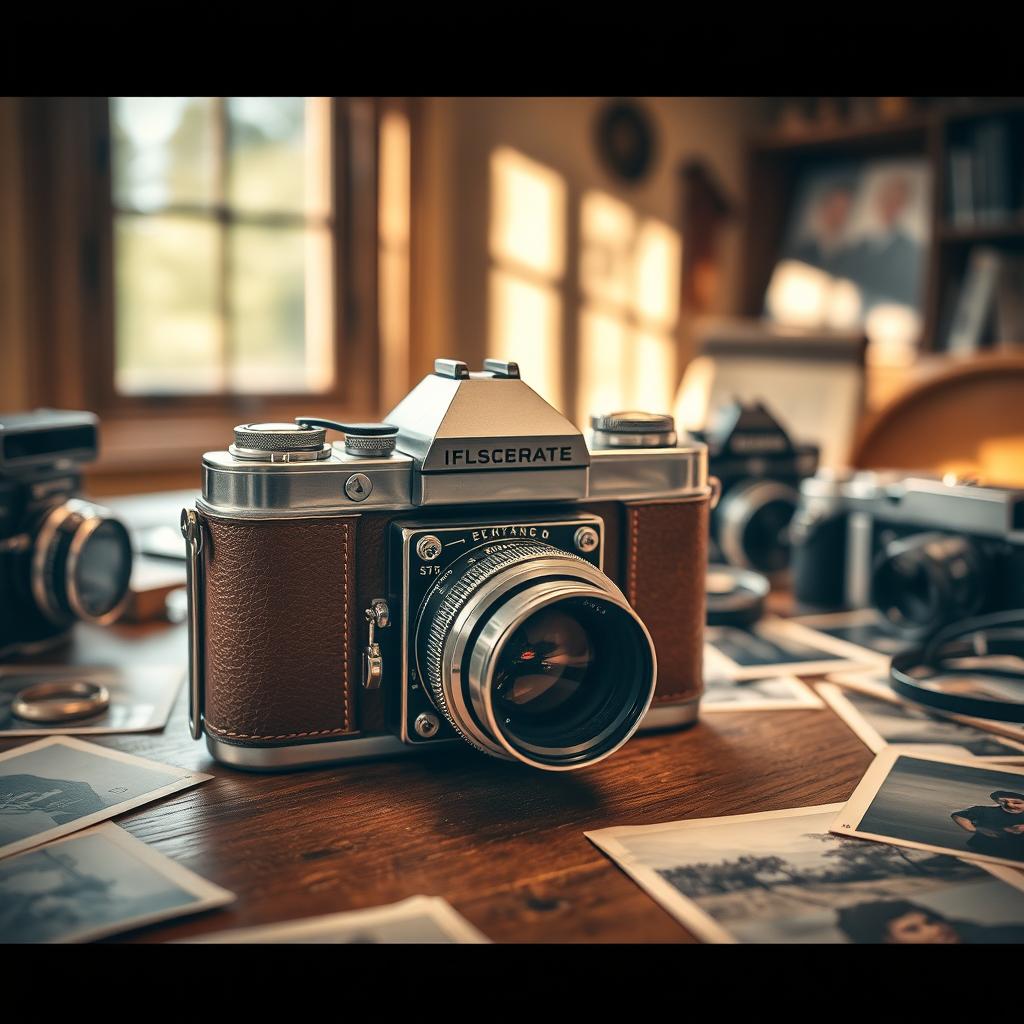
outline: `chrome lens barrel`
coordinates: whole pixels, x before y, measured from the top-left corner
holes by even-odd
[[[132,546],[127,529],[109,510],[81,499],[70,499],[48,511],[40,526],[35,541],[30,568],[32,595],[41,612],[57,625],[65,625],[76,619],[102,625],[115,621],[125,609],[130,593],[129,585],[132,565]]]
[[[656,681],[656,657],[649,633],[616,586],[589,562],[547,544],[527,541],[494,544],[482,554],[470,552],[427,596],[416,628],[416,645],[421,677],[436,707],[468,743],[494,756],[515,759],[545,770],[566,770],[590,765],[612,753],[632,736],[650,705]]]

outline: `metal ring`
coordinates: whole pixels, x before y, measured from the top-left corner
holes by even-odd
[[[110,701],[109,691],[102,685],[80,680],[54,681],[33,684],[17,692],[11,705],[12,713],[23,720],[44,723],[60,722],[94,716],[108,708]]]

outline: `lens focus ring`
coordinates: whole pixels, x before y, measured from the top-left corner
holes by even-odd
[[[486,749],[459,727],[447,704],[443,683],[443,665],[444,649],[458,615],[482,585],[513,566],[542,556],[554,556],[590,566],[584,559],[544,543],[527,542],[509,542],[507,546],[484,556],[462,573],[452,585],[432,616],[425,640],[425,679],[434,703],[457,732],[472,745],[480,749]]]

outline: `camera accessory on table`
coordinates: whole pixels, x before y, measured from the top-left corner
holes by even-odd
[[[679,728],[696,720],[700,695],[709,486],[705,445],[676,438],[671,417],[629,412],[594,418],[589,439],[520,380],[517,364],[488,360],[480,373],[455,360],[443,360],[379,425],[344,426],[345,441],[327,442],[331,422],[302,416],[294,423],[241,425],[230,448],[203,456],[203,496],[181,516],[190,554],[191,726],[217,759],[238,767],[267,770],[443,748],[460,739],[489,754],[556,771],[593,764],[622,745],[639,728]]]

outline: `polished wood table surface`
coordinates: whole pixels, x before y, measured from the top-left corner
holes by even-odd
[[[122,935],[116,940],[165,941],[216,931],[386,904],[418,893],[443,897],[486,935],[496,941],[686,942],[693,937],[585,838],[584,830],[797,807],[846,800],[871,760],[870,752],[830,710],[715,712],[688,730],[634,737],[625,747],[595,767],[568,773],[540,773],[462,749],[426,756],[367,762],[282,774],[252,774],[223,767],[187,735],[185,686],[163,732],[83,739],[215,776],[207,783],[118,817],[116,823],[155,849],[238,896],[227,908]],[[185,663],[186,635],[183,625],[77,628],[67,659],[82,664]]]

